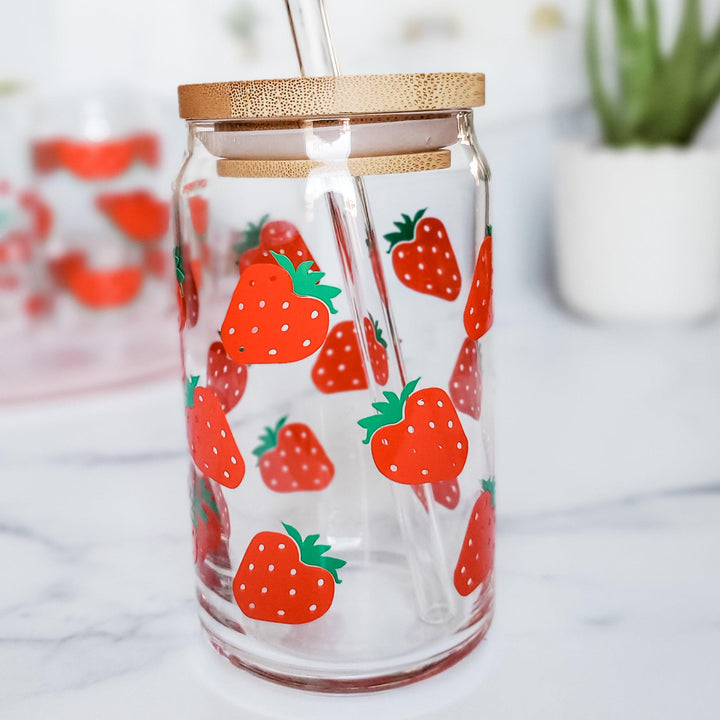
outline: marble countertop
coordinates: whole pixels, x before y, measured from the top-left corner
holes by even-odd
[[[720,322],[667,330],[609,329],[587,325],[556,310],[549,300],[526,298],[501,311],[497,324],[498,410],[498,611],[489,638],[469,658],[437,677],[406,688],[366,696],[328,697],[284,689],[226,666],[204,646],[194,614],[191,545],[187,503],[182,399],[178,381],[171,381],[84,399],[0,411],[0,469],[3,481],[0,527],[0,717],[16,720],[83,718],[293,718],[467,719],[715,718],[720,715],[720,402]]]

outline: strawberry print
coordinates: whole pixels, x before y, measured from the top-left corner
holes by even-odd
[[[221,338],[229,357],[239,363],[290,363],[309,357],[321,347],[327,337],[330,314],[337,312],[331,301],[342,292],[338,288],[319,284],[325,273],[311,271],[311,261],[301,262],[296,268],[287,256],[271,252],[277,264],[255,264],[247,268],[239,279],[221,329]]]
[[[435,502],[451,510],[453,510],[459,504],[460,496],[460,491],[457,479],[453,479],[434,483],[430,485]],[[412,489],[427,511],[428,507],[423,485],[413,485]]]
[[[466,338],[462,346],[449,382],[449,394],[455,406],[459,411],[479,420],[481,412],[481,379],[479,369],[477,342]]]
[[[241,274],[251,265],[259,263],[273,263],[272,252],[288,256],[296,266],[302,262],[311,261],[311,270],[320,271],[303,238],[294,224],[284,221],[274,221],[268,222],[269,215],[265,215],[257,224],[249,223],[242,242],[235,245],[235,250],[239,255],[238,267]]]
[[[160,138],[156,135],[148,133],[139,133],[129,139],[133,154],[136,160],[145,164],[149,167],[157,167],[160,163]]]
[[[233,593],[239,607],[247,617],[258,620],[288,624],[304,624],[318,619],[330,609],[334,598],[336,584],[342,583],[336,572],[347,563],[343,560],[326,556],[326,552],[331,549],[329,545],[316,544],[320,535],[311,535],[304,539],[294,527],[283,523],[287,535],[278,532],[266,531],[255,535],[246,550],[233,582]]]
[[[192,483],[191,509],[194,561],[198,575],[204,584],[212,589],[219,590],[221,584],[219,576],[206,562],[207,559],[213,565],[230,569],[230,563],[227,544],[229,534],[229,521],[227,521],[227,508],[221,493],[213,491],[212,483],[205,476],[195,476]]]
[[[204,236],[207,231],[208,223],[208,203],[207,199],[198,195],[188,198],[188,204],[192,225],[195,232],[198,236]]]
[[[368,385],[356,331],[353,321],[343,321],[335,326],[330,332],[312,370],[312,378],[315,385],[320,391],[328,394],[346,391],[367,389]],[[386,385],[388,378],[388,371],[387,345],[377,322],[370,317],[364,319],[364,330],[375,381],[380,385]]]
[[[234,438],[219,400],[212,390],[202,386],[198,387],[199,376],[192,376],[186,383],[186,419],[189,444],[193,460],[198,469],[211,479],[229,488],[236,488],[242,481],[245,471],[245,465]]]
[[[468,441],[451,400],[442,389],[433,387],[414,392],[420,378],[407,384],[399,397],[393,392],[383,392],[387,401],[372,404],[379,413],[359,421],[359,425],[368,432],[363,443],[371,445],[372,456],[379,471],[386,477],[398,483],[416,485],[456,479],[464,468],[468,453]]]
[[[495,482],[492,478],[481,483],[483,491],[474,506],[470,518],[460,554],[454,574],[454,584],[460,595],[466,596],[473,592],[477,587],[486,581],[493,568],[495,544]]]
[[[177,296],[179,315],[179,326],[181,331],[184,327],[193,328],[197,323],[199,316],[199,304],[198,289],[194,277],[192,261],[186,265],[182,248],[177,245],[174,249],[175,272],[178,285],[177,290]]]
[[[217,341],[209,347],[207,363],[207,386],[213,391],[220,401],[223,412],[227,413],[235,407],[243,396],[247,383],[248,371],[246,366],[237,364],[229,358],[221,341]]]
[[[417,212],[413,218],[403,213],[401,222],[394,223],[398,231],[383,236],[389,241],[393,267],[398,278],[404,285],[418,292],[438,297],[453,302],[459,295],[462,281],[459,267],[444,224],[438,218],[423,218],[427,208]]]
[[[138,190],[121,193],[110,193],[99,195],[96,199],[96,205],[128,238],[142,243],[160,239],[164,236],[167,231],[169,223],[169,203],[156,199],[152,194],[144,190]]]
[[[87,267],[85,256],[80,253],[69,255],[72,259],[63,265],[63,282],[65,287],[76,300],[87,307],[95,309],[106,309],[123,306],[132,302],[140,293],[143,282],[143,272],[141,267],[130,266],[113,269],[100,269],[94,270]]]
[[[493,292],[492,277],[493,273],[492,256],[492,228],[488,227],[486,236],[480,249],[473,277],[470,291],[464,312],[464,324],[468,337],[472,340],[478,340],[489,330],[493,323],[494,314],[493,309]]]
[[[67,140],[58,140],[56,145],[57,157],[60,165],[63,166],[78,178],[89,181],[115,178],[125,172],[130,166],[134,158],[134,150],[131,140],[111,140],[99,142],[91,142]]]
[[[260,438],[261,443],[253,452],[258,458],[261,476],[265,484],[272,490],[278,492],[317,491],[326,488],[334,477],[335,468],[316,436],[307,425],[300,423],[285,424],[288,417],[284,417],[273,427],[266,427],[264,433]]]

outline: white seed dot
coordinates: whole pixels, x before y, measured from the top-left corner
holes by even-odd
[[[277,354],[277,349],[270,349],[268,352],[269,355],[273,356]]]
[[[453,422],[454,421],[450,420],[448,422],[448,428],[452,428],[453,426]]]
[[[246,585],[245,584],[241,584],[240,586],[240,590],[244,590],[246,589]]]
[[[214,445],[212,449],[213,453],[213,454],[217,455],[218,453],[218,451],[216,447]]]
[[[264,549],[265,549],[263,544],[261,544],[258,546],[258,550],[260,551],[264,551]]]
[[[223,474],[226,479],[228,479],[230,476],[228,471],[224,471]]]
[[[317,585],[320,587],[324,585],[324,581],[321,577],[319,580],[318,578]]]
[[[278,543],[278,549],[283,550],[281,549],[285,549],[286,545],[284,543],[280,543],[279,545]]]
[[[409,426],[407,429],[408,433],[412,434],[416,431],[415,430],[414,426]]]
[[[251,329],[251,333],[256,334],[258,332],[259,328],[256,326]]]
[[[458,450],[459,449],[462,449],[463,445],[462,442],[458,442],[456,446]]]
[[[278,616],[283,616],[285,615],[285,611],[283,610],[278,610],[277,612]]]
[[[230,335],[234,335],[235,333],[235,328],[231,327],[230,329],[229,327],[228,334]]]
[[[289,306],[289,301],[288,303],[287,301],[282,304],[282,309],[287,309]]]
[[[259,303],[259,307],[262,308],[264,308],[266,305],[266,301],[262,300]]]
[[[266,592],[267,594],[267,587],[262,587],[261,589],[261,593],[265,594]]]
[[[424,401],[425,400],[419,399],[417,401],[417,405],[419,406],[423,406],[425,404]]]
[[[443,407],[443,402],[442,400],[438,400],[437,404],[439,408],[440,407]]]
[[[233,456],[232,455],[230,459],[233,464],[236,464],[237,462],[236,458]]]
[[[314,319],[315,319],[318,317],[319,313],[317,310],[313,310],[311,314],[311,318]]]
[[[309,339],[305,339],[302,344],[304,346],[302,347],[307,347],[311,344],[311,340]]]
[[[406,280],[410,280],[411,278],[410,274],[406,273],[404,276],[405,281]]]
[[[435,427],[435,423],[432,421],[429,422],[429,427],[432,429],[436,428]]]
[[[294,595],[296,594],[296,590],[293,588],[292,587],[289,591],[289,595],[293,596]]]
[[[285,324],[281,326],[281,330],[282,332],[286,332],[289,328],[289,325],[287,324]]]
[[[247,606],[251,609],[254,609],[255,608],[255,604],[253,603],[249,603],[249,606]]]
[[[275,567],[273,564],[269,564],[271,565],[268,565],[268,571],[270,572],[274,571]]]
[[[317,605],[315,604],[313,604],[309,606],[309,610],[312,612],[313,612],[317,609]]]
[[[423,469],[421,472],[421,473],[423,476],[427,476],[429,473],[430,472],[426,469]]]
[[[396,464],[395,466],[394,464],[390,466],[390,470],[393,472],[396,472],[398,468]]]
[[[250,571],[254,570],[254,564],[252,563],[251,562],[248,566],[248,568]]]
[[[293,568],[290,570],[290,574],[294,576],[297,572],[297,569]]]
[[[244,309],[244,305],[242,302],[238,304],[238,310],[242,310],[241,311]]]

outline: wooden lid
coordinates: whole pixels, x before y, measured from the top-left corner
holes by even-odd
[[[217,169],[219,177],[268,178],[305,178],[316,169],[345,171],[354,176],[406,173],[445,169],[451,166],[451,153],[447,149],[429,152],[367,157],[352,157],[344,161],[329,161],[323,162],[312,160],[247,160],[221,159],[217,161]]]
[[[485,76],[481,73],[435,73],[296,78],[185,85],[178,87],[180,117],[191,120],[248,119],[314,117],[377,113],[410,112],[467,108],[483,105],[485,100]]]

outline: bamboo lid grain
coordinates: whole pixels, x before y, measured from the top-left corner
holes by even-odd
[[[185,85],[178,87],[180,117],[194,120],[288,118],[317,117],[376,113],[415,112],[467,108],[483,105],[485,100],[485,76],[481,73],[435,73],[431,74],[407,74],[296,78]]]

